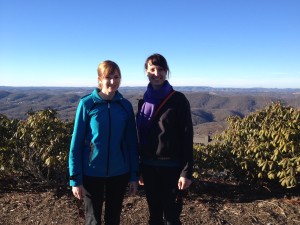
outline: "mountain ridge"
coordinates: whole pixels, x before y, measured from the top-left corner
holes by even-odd
[[[195,135],[197,136],[211,134],[222,131],[226,126],[226,118],[232,115],[236,115],[243,117],[256,110],[261,109],[272,103],[280,101],[285,105],[291,106],[295,108],[300,108],[300,89],[255,89],[231,88],[191,87],[178,87],[174,86],[175,90],[183,92],[186,96],[190,103]],[[95,88],[89,87],[6,87],[0,86],[0,113],[5,115],[11,119],[25,119],[27,112],[31,110],[35,111],[50,108],[56,109],[61,119],[70,121],[74,119],[77,105],[81,97],[90,93]],[[137,107],[138,99],[142,98],[146,87],[121,87],[119,90],[132,104],[136,113]]]

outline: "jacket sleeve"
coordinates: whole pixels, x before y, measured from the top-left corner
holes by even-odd
[[[184,97],[181,104],[181,114],[180,112],[181,118],[178,120],[181,121],[181,126],[180,130],[182,131],[183,143],[182,155],[183,159],[183,167],[180,176],[192,179],[193,169],[193,127],[191,115],[191,111],[189,101],[185,98],[187,97],[183,96]]]
[[[128,124],[126,130],[125,137],[127,148],[129,152],[130,168],[130,181],[138,181],[139,179],[139,173],[138,154],[137,133],[135,117],[133,109],[131,103],[128,102],[128,106],[129,118]]]
[[[83,174],[82,176],[83,159],[84,141],[85,139],[87,118],[84,106],[83,101],[81,100],[78,105],[75,118],[74,124],[74,128],[70,146],[69,157],[69,166],[70,182],[70,186],[77,186],[82,185],[82,180]]]

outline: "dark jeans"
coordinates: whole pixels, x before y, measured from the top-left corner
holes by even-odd
[[[148,204],[150,217],[149,220],[149,225],[161,225],[165,224],[170,225],[180,225],[180,215],[182,211],[182,199],[177,197],[179,192],[178,189],[178,181],[180,176],[180,172],[179,168],[173,167],[159,167],[143,165],[141,168],[143,180],[144,181],[146,196]]]
[[[129,179],[129,174],[118,176],[105,178],[97,177],[93,177],[83,176],[83,185],[85,189],[86,193],[84,197],[85,209],[85,225],[101,225],[101,219],[103,202],[105,201],[105,211],[104,220],[106,225],[120,225],[120,218],[122,207],[123,200],[126,189]]]

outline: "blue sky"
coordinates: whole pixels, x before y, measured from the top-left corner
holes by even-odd
[[[160,53],[166,57],[171,71],[170,83],[175,86],[189,85],[194,86],[229,87],[300,88],[300,0],[151,0],[106,0],[0,0],[0,86],[97,86],[97,67],[100,61],[109,59],[118,63],[122,72],[122,86],[145,86],[148,82],[143,66],[146,58],[153,53]]]

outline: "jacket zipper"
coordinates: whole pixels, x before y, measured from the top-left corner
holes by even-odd
[[[106,170],[107,168],[106,174],[108,177],[109,173],[109,169],[110,153],[110,147],[111,131],[111,121],[110,106],[110,102],[108,102],[108,124],[109,122],[108,131],[108,148],[107,155],[108,153],[107,158],[107,166]]]

